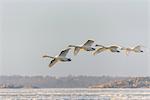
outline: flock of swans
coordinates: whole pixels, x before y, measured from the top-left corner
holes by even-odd
[[[108,50],[109,51],[113,53],[120,53],[121,51],[125,51],[127,56],[130,52],[141,53],[144,51],[140,49],[144,46],[138,45],[132,48],[127,48],[119,46],[114,45],[110,46],[105,46],[96,44],[95,47],[93,47],[91,46],[95,43],[94,42],[93,40],[88,40],[87,42],[82,45],[69,45],[67,49],[61,51],[60,54],[53,57],[52,56],[44,55],[43,58],[52,58],[51,63],[50,61],[49,67],[51,67],[56,63],[59,61],[63,62],[67,62],[71,61],[71,58],[67,58],[66,56],[71,48],[74,48],[74,55],[77,55],[78,54],[80,50],[89,51],[87,52],[93,51],[93,55],[96,55],[100,53]]]

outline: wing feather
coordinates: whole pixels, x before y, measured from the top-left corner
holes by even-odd
[[[93,46],[91,45],[95,42],[93,40],[89,40],[82,46]]]
[[[106,50],[106,48],[100,48],[96,50],[93,54],[94,55],[95,55],[102,52]]]
[[[70,49],[69,47],[68,49],[66,49],[62,51],[60,51],[62,52],[58,55],[61,56],[65,57],[68,53]]]
[[[53,61],[52,59],[49,65],[49,67],[51,67],[56,63],[59,61],[57,59],[53,59]]]
[[[135,47],[134,50],[136,51],[140,51],[141,50],[141,46],[139,45]]]

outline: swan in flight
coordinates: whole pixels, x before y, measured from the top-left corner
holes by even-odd
[[[121,52],[117,49],[121,47],[117,46],[113,46],[105,47],[106,46],[96,44],[95,46],[97,47],[101,47],[99,48],[92,54],[95,55],[104,51],[109,50],[112,52],[119,52],[117,53]]]
[[[121,50],[125,50],[126,51],[126,55],[127,55],[132,51],[136,53],[140,53],[145,51],[141,50],[141,48],[144,46],[138,45],[132,48],[126,48],[122,47]]]
[[[43,58],[52,58],[53,60],[52,59],[49,65],[49,67],[51,67],[56,63],[59,61],[64,62],[72,61],[71,60],[71,58],[66,58],[67,53],[69,52],[70,48],[69,48],[67,49],[66,49],[62,51],[61,52],[59,55],[57,55],[54,57],[46,55],[43,56]]]
[[[90,51],[94,51],[96,49],[90,46],[92,46],[94,42],[93,40],[92,40],[88,40],[87,42],[82,45],[78,46],[74,45],[70,45],[67,47],[74,47],[74,55],[77,55],[80,50]]]

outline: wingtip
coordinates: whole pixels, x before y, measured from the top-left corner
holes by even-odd
[[[42,58],[48,57],[48,55],[43,55]]]
[[[52,67],[49,63],[48,67],[51,68]]]
[[[48,67],[50,68],[54,65],[51,64],[49,64]]]
[[[72,45],[68,45],[68,47],[72,47]]]
[[[88,39],[88,41],[93,41],[94,43],[95,39]]]
[[[93,53],[91,54],[94,56],[97,54]]]

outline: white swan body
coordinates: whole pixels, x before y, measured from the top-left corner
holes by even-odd
[[[67,62],[71,61],[71,58],[67,58],[66,56],[70,49],[69,47],[68,49],[66,49],[62,51],[61,52],[60,54],[54,57],[46,55],[43,56],[43,58],[52,58],[53,60],[52,59],[49,65],[49,67],[51,67],[56,63],[59,61],[63,62]]]
[[[127,56],[130,52],[141,53],[145,51],[141,50],[142,46],[140,45],[138,45],[132,48],[126,48],[122,47],[121,50],[125,50]]]

